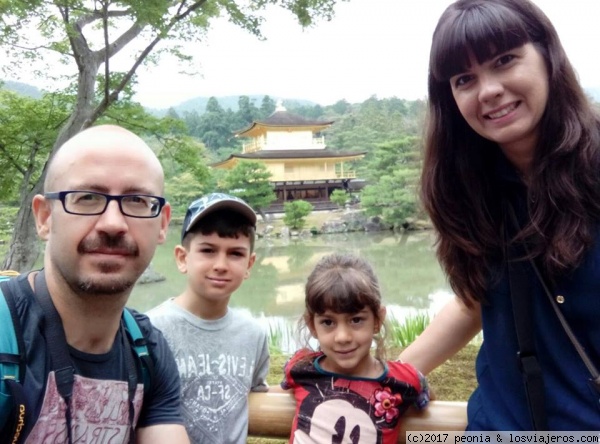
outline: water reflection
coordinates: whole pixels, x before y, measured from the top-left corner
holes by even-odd
[[[426,311],[434,315],[450,296],[450,289],[433,253],[431,233],[425,232],[400,234],[386,233],[354,233],[316,236],[306,239],[258,239],[256,245],[257,259],[250,277],[231,298],[231,305],[249,310],[254,317],[264,318],[267,324],[276,319],[296,320],[303,311],[303,289],[306,278],[318,260],[323,256],[332,252],[351,252],[362,256],[371,263],[380,280],[384,301],[390,313],[400,319],[411,313]],[[171,234],[165,245],[159,246],[152,265],[156,271],[166,276],[166,281],[153,284],[137,285],[132,294],[129,305],[140,310],[145,311],[170,297],[177,295],[183,290],[186,280],[176,269],[173,258],[173,249],[178,240],[177,230],[171,230]]]

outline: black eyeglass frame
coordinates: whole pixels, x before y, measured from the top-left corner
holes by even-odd
[[[109,203],[113,200],[117,201],[120,211],[123,215],[128,217],[145,219],[156,218],[161,214],[162,210],[166,203],[166,199],[162,197],[148,194],[133,194],[113,195],[94,191],[74,190],[65,190],[67,191],[53,192],[47,192],[43,194],[46,199],[58,200],[60,201],[65,212],[69,214],[85,216],[91,216],[100,215],[104,213],[108,207]],[[68,195],[74,193],[84,193],[102,196],[106,199],[104,208],[100,211],[89,213],[84,213],[69,211],[66,205],[65,200]],[[128,197],[146,197],[156,199],[158,203],[158,210],[156,214],[148,216],[142,216],[129,214],[124,211],[121,200]]]

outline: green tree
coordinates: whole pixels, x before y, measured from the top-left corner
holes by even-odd
[[[420,138],[413,136],[405,136],[401,138],[382,143],[376,144],[373,150],[368,155],[361,171],[361,175],[365,176],[372,182],[377,182],[378,178],[384,175],[390,175],[399,168],[405,168],[415,170],[420,169],[420,152],[421,142]]]
[[[208,150],[215,151],[220,148],[226,146],[229,139],[232,135],[224,112],[221,108],[219,111],[206,111],[200,118],[200,122],[197,129],[200,138]]]
[[[420,147],[420,140],[415,137],[406,137],[399,140],[378,145],[367,162],[366,169],[363,170],[370,184],[361,191],[361,205],[369,216],[382,216],[386,222],[398,227],[404,224],[407,218],[416,216],[419,209],[416,187],[421,168],[419,151]]]
[[[199,139],[201,138],[201,133],[199,128],[200,126],[200,117],[199,113],[195,110],[191,111],[185,111],[183,114],[183,120],[187,126],[188,135],[195,137]]]
[[[206,152],[203,145],[194,138],[187,136],[183,136],[167,139],[163,136],[161,140],[164,144],[158,149],[159,157],[164,168],[167,186],[171,178],[189,177],[194,185],[202,184],[206,185],[211,180],[211,174],[209,169],[206,164]]]
[[[208,113],[212,113],[223,114],[224,110],[218,101],[217,97],[211,96],[208,100],[205,112]]]
[[[181,118],[175,109],[176,108],[170,107],[169,108],[167,111],[167,117],[169,117],[173,119],[181,119]]]
[[[186,209],[192,201],[201,197],[207,190],[206,185],[189,171],[185,171],[178,175],[169,179],[166,183],[166,196],[173,208],[173,215],[184,217]]]
[[[324,110],[322,106],[317,104],[315,105],[300,105],[296,102],[290,101],[290,104],[285,106],[289,111],[310,120],[317,120],[321,119],[324,113]],[[288,103],[286,100],[286,104]]]
[[[343,190],[339,189],[334,189],[330,196],[330,200],[335,203],[338,207],[343,208],[345,204],[349,197],[347,192]]]
[[[25,97],[6,90],[0,90],[0,172],[0,200],[14,205],[30,193],[40,178],[41,171],[60,127],[68,116],[68,98],[62,94],[48,94],[39,99]],[[20,244],[24,250],[32,250],[35,256],[39,245],[36,240],[37,234],[34,223],[21,224],[22,237],[30,240],[28,244]],[[13,213],[8,209],[1,210],[5,216],[10,213],[12,221],[6,228],[11,227],[10,235],[14,237],[14,222],[23,208],[23,204]],[[9,263],[4,265],[2,269],[19,269]],[[30,205],[25,216],[29,221]]]
[[[259,115],[260,119],[263,119],[271,115],[276,109],[276,104],[274,100],[267,95],[264,95],[261,103]]]
[[[254,101],[247,96],[240,96],[238,100],[238,111],[236,112],[238,127],[238,129],[242,128],[247,126],[260,117],[260,110],[255,106]]]
[[[306,225],[306,218],[313,210],[313,205],[306,201],[302,200],[295,200],[293,201],[284,203],[284,216],[283,221],[285,225],[294,230],[300,230]]]
[[[337,114],[342,115],[346,114],[346,113],[350,112],[351,108],[351,106],[349,102],[348,102],[344,99],[337,101],[333,106],[333,109]]]
[[[327,118],[332,118],[337,123],[327,130],[328,144],[332,149],[341,150],[355,150],[357,146],[362,150],[372,152],[377,144],[391,141],[409,136],[421,136],[425,109],[424,101],[409,101],[397,98],[379,99],[373,96],[359,105],[350,105],[343,100],[325,109]]]
[[[320,18],[332,19],[335,0],[273,0],[247,3],[233,0],[214,2],[206,0],[143,1],[129,0],[83,2],[79,0],[23,1],[0,2],[2,29],[0,40],[4,50],[5,61],[17,74],[24,64],[35,64],[38,71],[50,74],[57,71],[54,66],[62,64],[71,69],[72,81],[76,86],[76,94],[68,118],[60,128],[48,158],[67,140],[82,130],[96,123],[120,98],[125,89],[131,85],[137,70],[143,63],[156,63],[162,52],[168,52],[182,60],[190,60],[177,42],[203,40],[212,19],[221,16],[228,16],[229,20],[262,39],[260,27],[263,19],[260,14],[268,4],[276,4],[292,12],[303,27]],[[33,196],[41,191],[45,172],[44,167],[35,184],[23,199],[16,220],[14,233],[5,266],[17,270],[23,270],[32,267],[37,254],[35,235],[30,228],[34,223],[29,210]],[[112,62],[114,55],[125,53],[121,60],[131,60],[131,64],[123,74],[115,73]],[[95,94],[98,81],[102,92],[100,98]],[[176,42],[168,46],[164,41]],[[164,49],[156,49],[161,42]],[[102,67],[103,78],[98,76]]]
[[[233,168],[228,173],[224,179],[223,185],[226,191],[243,199],[265,220],[267,220],[263,210],[271,204],[276,198],[273,188],[270,182],[271,174],[262,163],[254,161],[241,161]]]
[[[23,96],[13,92],[1,89],[0,94],[0,172],[0,200],[7,202],[18,202],[21,196],[26,195],[34,186],[37,181],[44,162],[48,155],[53,142],[56,138],[58,130],[68,116],[68,105],[71,99],[63,94],[47,94],[38,99]]]
[[[376,185],[369,185],[364,188],[361,193],[361,204],[364,209],[366,214],[370,216],[380,216],[388,223],[393,225],[397,228],[406,223],[407,218],[415,217],[418,211],[418,204],[415,183],[418,176],[409,170],[398,170],[388,176],[383,176]]]

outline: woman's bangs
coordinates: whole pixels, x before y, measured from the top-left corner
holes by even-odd
[[[470,54],[474,56],[478,63],[482,63],[499,54],[527,43],[530,39],[522,19],[512,10],[491,2],[474,5],[468,9],[456,11],[447,11],[445,20],[441,20],[434,36],[430,57],[430,71],[436,80],[442,82],[448,81],[452,76],[467,71],[470,66]]]

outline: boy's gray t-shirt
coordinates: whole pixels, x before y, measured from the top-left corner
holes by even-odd
[[[269,356],[266,330],[251,316],[230,308],[223,318],[212,321],[203,320],[177,305],[170,299],[146,313],[154,325],[162,331],[173,353],[180,373],[182,393],[182,412],[191,443],[232,444],[246,444],[248,424],[248,407],[247,396],[250,391],[267,391],[266,377],[268,372]]]

